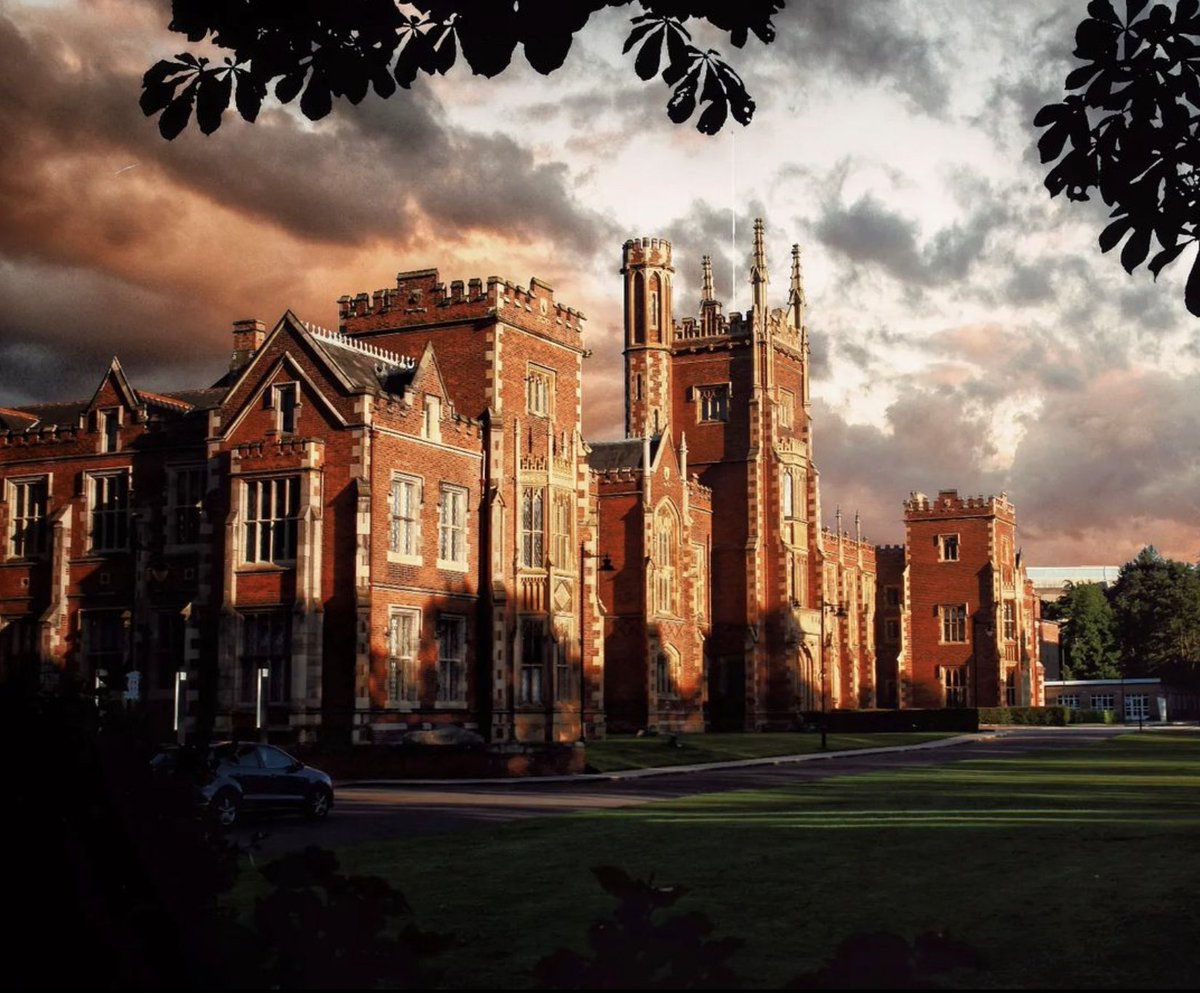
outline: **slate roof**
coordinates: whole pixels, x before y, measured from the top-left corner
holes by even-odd
[[[313,330],[312,326],[306,326],[311,341],[354,387],[373,393],[385,392],[399,395],[412,381],[418,364],[415,359],[382,350],[339,334]]]
[[[592,442],[588,460],[590,468],[596,471],[604,471],[624,468],[637,469],[642,468],[643,440],[639,438],[608,442]],[[655,460],[662,438],[659,436],[651,439],[651,463]]]

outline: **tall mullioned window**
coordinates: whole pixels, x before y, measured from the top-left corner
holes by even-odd
[[[420,522],[421,484],[418,478],[397,475],[393,477],[389,499],[389,551],[404,557],[418,558],[421,554],[420,537]]]
[[[522,639],[519,696],[519,702],[523,704],[540,704],[543,700],[543,687],[546,663],[546,635],[545,622],[540,619],[527,619],[522,622]]]
[[[280,564],[293,562],[296,557],[299,514],[300,478],[294,475],[247,481],[245,485],[245,538],[244,561],[251,564],[260,563]]]
[[[441,488],[439,514],[439,564],[454,567],[465,567],[467,562],[466,539],[466,503],[467,491],[460,487],[445,485]]]
[[[12,481],[9,485],[10,522],[9,527],[9,556],[16,558],[37,558],[46,551],[48,485],[45,477]]]
[[[124,471],[113,473],[98,473],[90,477],[91,541],[90,546],[92,552],[125,551],[129,546],[129,527],[130,495],[129,474]]]
[[[967,671],[965,666],[947,666],[942,668],[942,682],[946,707],[965,707],[967,702]]]
[[[942,624],[942,643],[966,643],[966,619],[967,609],[965,604],[946,604],[939,607]]]
[[[390,704],[416,703],[419,698],[419,676],[418,655],[420,624],[420,613],[415,610],[395,610],[389,617],[387,679],[387,699]]]
[[[465,703],[467,694],[466,677],[466,617],[451,615],[440,615],[437,624],[438,654],[438,700],[444,702]]]
[[[268,669],[269,673],[265,688],[265,697],[268,703],[281,704],[289,701],[291,684],[291,614],[286,609],[244,614],[242,620],[239,683],[239,692],[241,703],[257,702],[257,682],[259,669]]]
[[[654,607],[656,613],[673,615],[677,613],[677,579],[679,538],[677,519],[669,504],[664,504],[655,512],[654,527]]]
[[[542,490],[526,489],[523,496],[521,538],[521,565],[528,568],[541,568],[544,564],[544,498]]]
[[[944,534],[938,535],[939,557],[941,561],[959,561],[959,534]]]
[[[554,375],[551,370],[530,366],[526,378],[526,390],[527,412],[537,416],[548,416],[550,408],[550,399],[554,393]]]
[[[170,541],[176,544],[193,544],[199,542],[202,517],[202,503],[204,494],[206,474],[203,466],[182,466],[170,468],[168,478],[168,524]]]
[[[574,562],[571,521],[573,508],[572,496],[568,494],[556,493],[553,499],[552,542],[554,565],[561,569],[570,568]]]
[[[1015,603],[1012,601],[1005,601],[1003,605],[1003,624],[1004,640],[1013,642],[1016,638],[1016,616]]]

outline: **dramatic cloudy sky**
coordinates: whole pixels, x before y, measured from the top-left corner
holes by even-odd
[[[228,360],[231,320],[255,315],[271,323],[289,306],[306,319],[334,327],[337,296],[391,285],[397,270],[437,266],[446,280],[495,274],[523,283],[536,274],[590,318],[586,429],[592,439],[620,436],[619,248],[626,237],[657,234],[674,242],[679,316],[697,307],[700,254],[713,254],[719,293],[732,311],[747,305],[746,260],[753,217],[765,218],[775,300],[783,304],[791,242],[802,244],[814,356],[815,437],[825,513],[861,511],[868,537],[901,541],[901,503],[910,491],[1007,492],[1016,504],[1027,562],[1037,565],[1122,563],[1147,542],[1189,562],[1200,558],[1200,326],[1182,307],[1182,260],[1155,285],[1147,273],[1130,277],[1095,247],[1104,209],[1050,200],[1041,184],[1032,116],[1060,93],[1084,0],[789,0],[773,46],[724,47],[759,103],[753,124],[709,138],[665,118],[666,85],[638,82],[620,51],[630,11],[608,11],[592,20],[559,73],[544,79],[521,62],[491,82],[456,71],[387,100],[340,107],[316,126],[269,106],[253,126],[232,117],[210,138],[191,129],[169,144],[137,107],[140,75],[155,58],[184,50],[187,41],[166,31],[168,0],[0,0],[0,407],[88,396],[111,355],[118,353],[137,387],[166,389],[207,384]]]

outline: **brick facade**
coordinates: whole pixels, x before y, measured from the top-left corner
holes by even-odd
[[[1017,549],[1015,509],[1006,496],[960,497],[956,490],[941,490],[934,499],[914,492],[905,503],[905,546],[878,548],[879,576],[878,613],[880,653],[877,680],[886,690],[886,705],[906,707],[1041,705],[1044,695],[1038,633],[1040,606]]]
[[[93,684],[101,672],[170,723],[178,672],[187,674],[184,710],[211,719],[215,733],[254,733],[260,718],[277,738],[386,741],[405,730],[451,724],[477,729],[490,740],[563,741],[644,727],[678,730],[794,726],[806,711],[876,705],[875,552],[858,530],[822,529],[809,402],[809,351],[798,250],[794,250],[787,305],[770,309],[761,222],[755,227],[752,310],[726,317],[712,293],[711,264],[703,260],[704,298],[698,318],[674,319],[670,243],[644,238],[624,245],[626,441],[588,443],[582,436],[583,317],[537,278],[525,288],[495,277],[444,283],[435,269],[400,272],[394,288],[340,298],[336,333],[285,314],[271,330],[254,318],[234,322],[230,370],[210,388],[159,394],[133,388],[115,359],[87,402],[0,410],[0,651],[2,671]]]

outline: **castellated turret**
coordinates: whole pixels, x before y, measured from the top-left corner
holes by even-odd
[[[661,434],[665,430],[670,404],[670,351],[673,334],[672,282],[673,274],[671,243],[665,239],[641,238],[627,240],[623,247],[624,304],[626,388],[626,436],[633,437]]]

